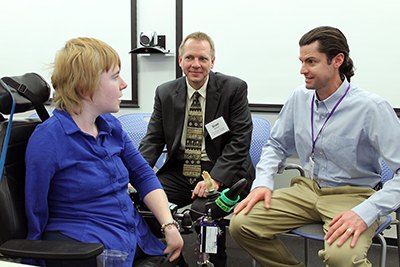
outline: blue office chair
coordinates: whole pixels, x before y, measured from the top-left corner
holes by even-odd
[[[307,224],[292,230],[288,233],[293,234],[300,236],[304,238],[304,252],[305,262],[306,266],[310,266],[309,257],[309,240],[312,239],[313,240],[324,241],[325,234],[323,230],[323,223],[313,223],[311,224]],[[375,236],[379,241],[381,245],[380,267],[386,267],[387,246],[387,242],[383,236],[383,231],[389,227],[392,221],[391,217],[388,215],[382,216],[379,220],[379,226],[375,233]],[[383,184],[387,181],[393,178],[393,171],[389,168],[383,159],[381,163],[382,167],[382,182]],[[282,166],[277,173],[282,173],[286,170],[296,169],[300,172],[300,176],[305,177],[305,171],[300,165],[287,163]],[[400,207],[396,212],[397,220],[396,225],[397,223],[398,244],[399,246],[399,217]],[[256,267],[256,262],[253,258],[252,267]],[[399,249],[399,258],[400,256],[400,247]]]
[[[382,178],[382,182],[383,184],[394,177],[394,173],[383,159],[381,163],[382,169],[382,174],[381,172]],[[392,220],[392,224],[396,224],[397,240],[398,255],[399,259],[399,265],[400,263],[400,208],[395,211],[396,215],[396,219],[394,220]]]
[[[138,149],[140,142],[145,135],[147,131],[148,125],[151,115],[151,113],[130,113],[132,114],[127,114],[119,116],[118,118],[120,121],[123,129],[125,130],[132,141],[134,146]],[[165,162],[165,156],[163,152],[154,166],[159,170]]]
[[[252,117],[253,127],[251,143],[249,152],[255,169],[258,162],[259,162],[263,146],[266,144],[270,134],[271,127],[270,123],[267,119],[259,117],[253,116]]]

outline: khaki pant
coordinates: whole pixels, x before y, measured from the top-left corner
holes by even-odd
[[[376,191],[372,189],[346,186],[335,188],[319,188],[318,184],[308,178],[300,177],[294,177],[291,183],[291,187],[274,190],[271,199],[271,206],[269,210],[265,209],[263,200],[256,203],[249,213],[245,216],[243,211],[231,218],[230,225],[230,233],[234,240],[254,258],[261,266],[270,267],[293,266],[306,266],[298,261],[289,253],[285,245],[274,235],[287,232],[302,225],[317,222],[324,222],[324,232],[328,231],[331,220],[341,212],[351,209],[366,199]],[[364,266],[372,266],[366,257],[379,221],[375,221],[359,238],[357,244],[354,248],[350,248],[351,237],[340,247],[336,246],[336,241],[329,246],[325,241],[325,247],[317,254],[329,267]]]

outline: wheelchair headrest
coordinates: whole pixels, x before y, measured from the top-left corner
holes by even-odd
[[[5,77],[1,78],[2,82],[8,85],[15,100],[15,113],[25,112],[34,108],[33,103],[23,95],[22,91],[27,89],[37,97],[41,102],[41,103],[45,103],[49,98],[50,94],[50,87],[48,83],[39,75],[35,73],[27,73],[20,76]],[[5,114],[10,114],[12,105],[12,99],[10,93],[7,89],[4,84],[0,82],[0,113]]]

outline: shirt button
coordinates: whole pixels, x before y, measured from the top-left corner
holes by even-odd
[[[325,169],[323,166],[322,170],[324,171]]]
[[[323,152],[320,152],[321,155],[323,155]]]
[[[123,206],[123,210],[126,211],[127,209],[127,207],[125,206]]]
[[[113,178],[112,181],[114,184],[116,182],[116,178]]]
[[[321,119],[324,119],[326,117],[322,116],[321,115]]]
[[[107,156],[106,155],[104,159],[107,161],[109,160],[109,157]]]
[[[130,232],[134,233],[132,232],[134,232],[134,228],[130,228]]]

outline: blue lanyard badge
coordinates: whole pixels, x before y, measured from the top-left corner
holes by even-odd
[[[330,118],[336,109],[342,101],[346,95],[349,90],[350,86],[350,82],[344,94],[338,101],[335,105],[331,112],[329,114],[318,133],[314,140],[314,130],[313,123],[314,125],[313,114],[314,109],[315,93],[313,96],[311,104],[311,124],[312,142],[312,146],[311,157],[314,161],[314,156],[315,144],[323,129],[327,122]]]

